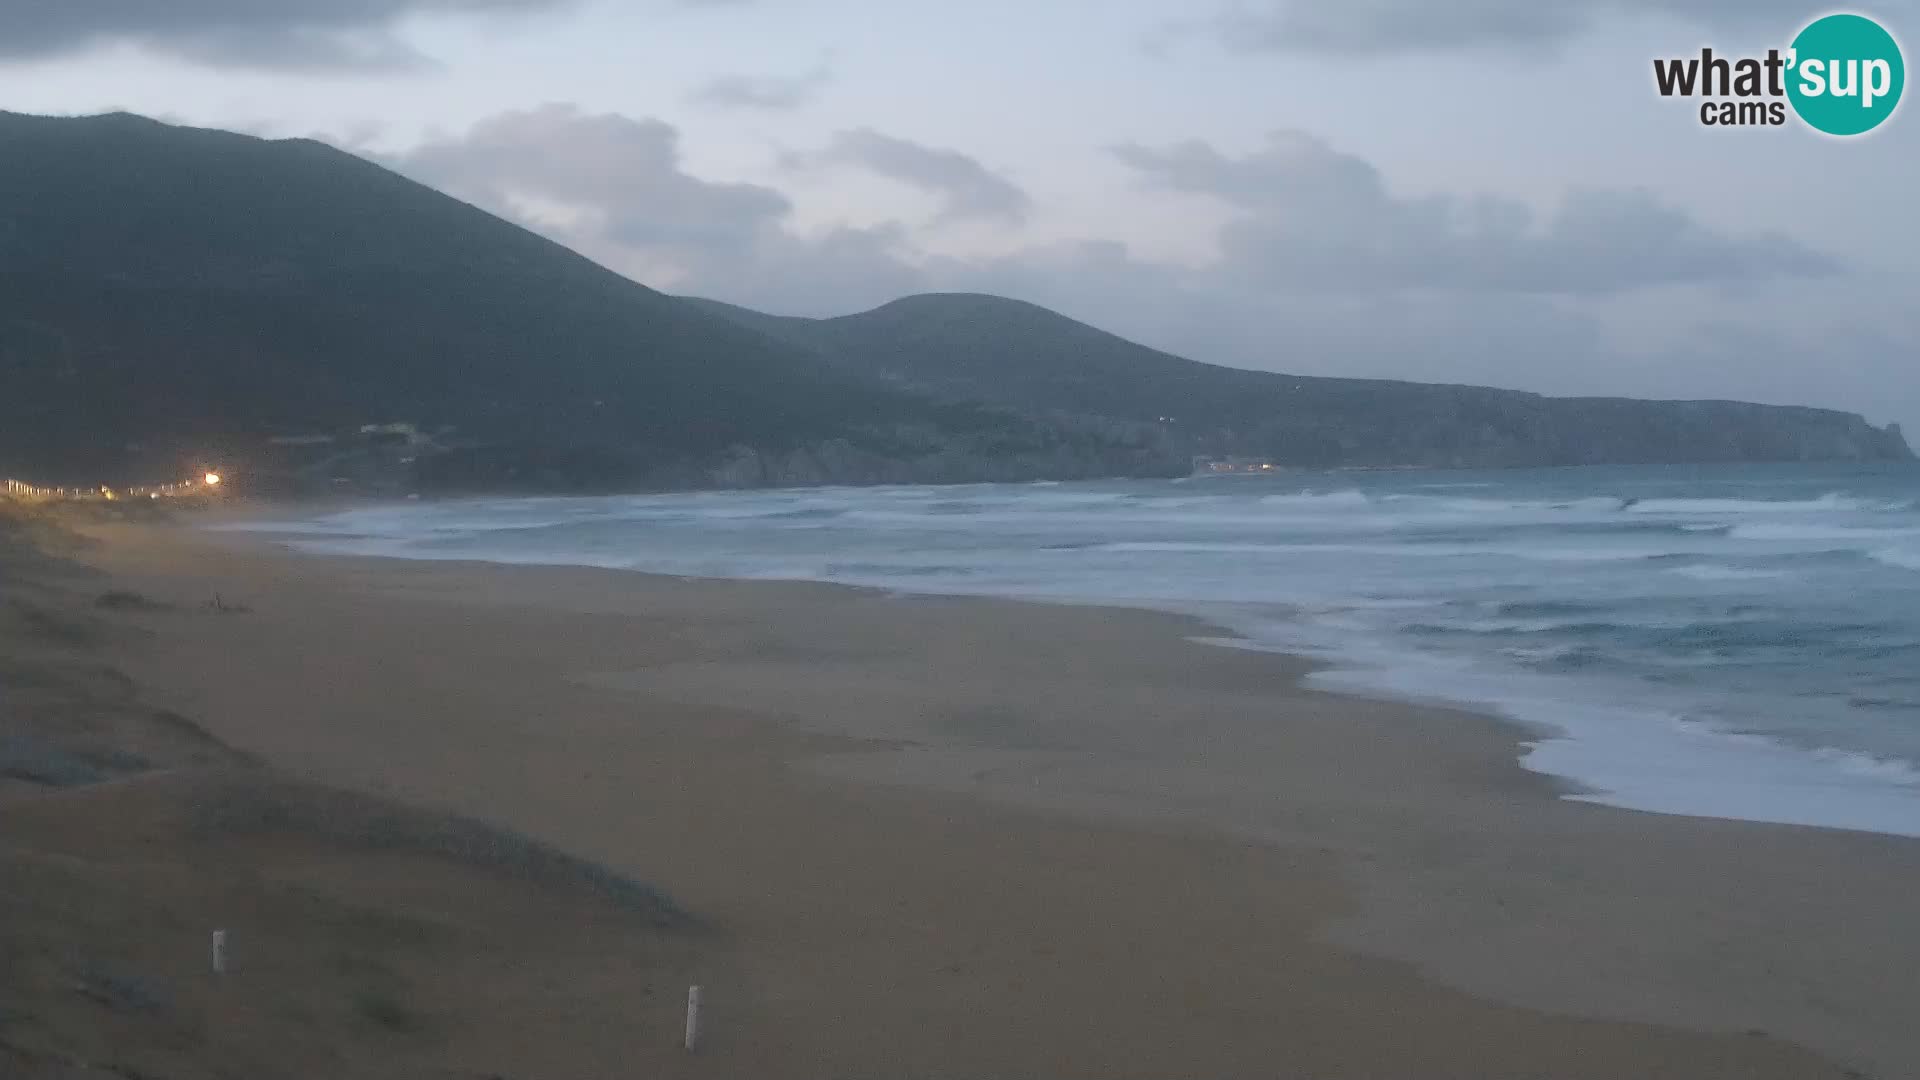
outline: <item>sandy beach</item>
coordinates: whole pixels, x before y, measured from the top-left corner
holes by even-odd
[[[1465,713],[1332,696],[1300,688],[1301,661],[1192,642],[1217,631],[1179,618],[1132,611],[891,595],[829,586],[682,580],[611,571],[303,556],[257,538],[169,525],[94,525],[82,593],[127,589],[156,607],[114,612],[100,649],[152,705],[190,719],[229,754],[304,783],[503,826],[659,889],[692,918],[684,929],[610,912],[600,900],[464,868],[315,845],[202,842],[191,858],[262,866],[249,881],[355,881],[360,904],[465,920],[472,934],[392,962],[391,992],[419,1022],[369,1028],[342,1051],[367,1075],[797,1077],[1920,1077],[1920,943],[1909,914],[1920,885],[1920,843],[1874,835],[1640,814],[1557,799],[1555,784],[1514,764],[1521,730]],[[101,824],[132,819],[167,845],[165,780],[242,767],[223,760],[188,762],[158,779],[58,793],[0,790],[9,844],[81,848],[123,866],[139,837]],[[691,1056],[679,1047],[685,985],[698,982],[708,1002],[704,1045]],[[250,933],[270,939],[298,910],[262,903]],[[281,1076],[340,1075],[280,1059]],[[236,993],[242,971],[201,996]]]

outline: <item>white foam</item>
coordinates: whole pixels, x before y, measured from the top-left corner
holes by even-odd
[[[1667,555],[1690,553],[1698,549],[1666,547],[1657,549],[1626,547],[1594,548],[1554,548],[1545,546],[1536,548],[1487,548],[1482,550],[1540,562],[1610,562],[1639,560]]]
[[[1846,772],[1876,780],[1920,788],[1920,767],[1913,762],[1846,749],[1824,747],[1813,751],[1814,756]]]
[[[1492,514],[1547,514],[1550,520],[1564,520],[1568,513],[1607,513],[1620,510],[1624,500],[1610,496],[1596,496],[1567,500],[1521,500],[1466,497],[1448,497],[1398,493],[1380,496],[1378,501],[1451,514],[1487,515]]]
[[[1567,779],[1585,789],[1565,798],[1647,812],[1920,836],[1920,773],[1913,763],[1840,750],[1805,751],[1753,734],[1726,731],[1655,709],[1570,699],[1571,678],[1489,672],[1413,661],[1390,666],[1333,668],[1309,676],[1308,683],[1324,689],[1486,711],[1544,732],[1528,742],[1520,763],[1530,770]]]
[[[1204,640],[1217,645],[1311,655],[1334,665],[1306,677],[1308,685],[1335,692],[1473,710],[1515,721],[1538,734],[1527,741],[1519,763],[1529,770],[1568,780],[1580,789],[1564,798],[1645,812],[1920,836],[1920,766],[1908,761],[1840,749],[1802,750],[1753,733],[1726,730],[1617,692],[1614,685],[1562,674],[1544,675],[1453,654],[1426,653],[1396,646],[1353,621],[1317,622],[1236,616],[1229,608],[1206,613],[1242,636]],[[1564,645],[1508,652],[1512,660],[1540,662],[1563,654]]]
[[[1276,494],[1264,496],[1260,500],[1263,504],[1276,506],[1327,507],[1362,507],[1370,505],[1371,501],[1366,494],[1356,489],[1329,493],[1306,492],[1287,494]]]
[[[1773,523],[1756,523],[1734,525],[1727,534],[1734,539],[1766,541],[1807,542],[1865,542],[1884,539],[1920,535],[1920,530],[1909,528],[1865,528],[1834,525],[1812,525]]]
[[[1673,567],[1668,572],[1701,581],[1742,581],[1776,579],[1793,576],[1789,572],[1739,568],[1710,564]]]
[[[1631,512],[1643,514],[1765,514],[1864,511],[1896,511],[1910,509],[1913,504],[1855,498],[1835,491],[1810,500],[1677,499],[1643,499],[1628,507]]]
[[[1890,547],[1870,552],[1870,557],[1886,565],[1904,569],[1920,571],[1920,549],[1912,548],[1898,548]]]

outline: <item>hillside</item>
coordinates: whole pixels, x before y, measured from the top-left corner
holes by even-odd
[[[1907,456],[1904,442],[1846,413],[1733,404],[1566,400],[1481,388],[1286,376],[1202,364],[1157,352],[1025,303],[984,296],[914,296],[859,315],[823,320],[778,318],[655,292],[519,227],[323,143],[178,127],[126,114],[58,119],[0,113],[0,476],[64,485],[166,481],[212,467],[260,487],[352,487],[377,490],[588,489],[1068,478],[1184,473],[1193,454],[1248,454],[1304,465],[1512,465],[1605,462],[1854,459]]]
[[[267,439],[319,440],[369,424],[406,423],[434,436],[429,452],[411,464],[425,485],[571,487],[885,479],[972,479],[1097,474],[1168,466],[1137,444],[1037,425],[999,411],[937,404],[826,365],[810,354],[632,282],[538,236],[352,155],[310,140],[273,140],[173,126],[125,114],[67,119],[0,113],[0,425],[0,471],[43,483],[133,482],[171,478],[211,460],[239,473],[282,467]]]
[[[861,314],[827,319],[776,317],[712,301],[696,301],[709,311],[806,349],[852,373],[877,377],[948,400],[986,402],[1027,411],[1077,413],[1163,425],[1174,444],[1190,453],[1268,456],[1286,464],[1492,466],[1687,462],[1904,459],[1913,456],[1896,429],[1881,431],[1856,415],[1828,410],[1713,401],[1661,402],[1614,398],[1561,398],[1479,387],[1284,375],[1206,364],[1159,352],[1027,303],[984,295],[943,294],[908,297]]]

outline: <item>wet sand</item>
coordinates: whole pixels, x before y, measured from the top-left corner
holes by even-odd
[[[249,610],[236,618],[131,617],[150,632],[118,647],[117,660],[152,699],[292,776],[503,824],[661,887],[713,929],[671,973],[706,985],[709,1039],[697,1056],[681,1053],[669,1008],[634,1006],[634,1025],[573,1024],[566,1042],[451,1042],[439,1051],[462,1067],[516,1076],[587,1077],[616,1060],[638,1075],[797,1077],[1920,1077],[1910,1003],[1920,999],[1920,939],[1908,914],[1920,883],[1920,843],[1878,836],[1639,814],[1555,799],[1554,784],[1513,764],[1521,731],[1469,714],[1330,696],[1299,687],[1300,661],[1189,642],[1212,631],[1186,620],[1132,611],[887,595],[839,587],[681,580],[607,571],[301,556],[253,538],[166,527],[113,526],[89,558],[116,583],[183,606],[217,595]],[[594,979],[608,1016],[648,978],[636,969],[631,989],[603,970]],[[485,1006],[443,985],[433,1009],[470,1016]]]

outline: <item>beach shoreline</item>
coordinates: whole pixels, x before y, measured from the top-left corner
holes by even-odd
[[[93,561],[116,579],[171,597],[221,591],[250,614],[166,629],[127,658],[140,683],[232,744],[306,778],[488,818],[664,884],[696,912],[736,929],[731,981],[767,1037],[735,1046],[733,1062],[813,1062],[777,1075],[870,1075],[946,1061],[954,1075],[1275,1075],[1278,1052],[1312,1075],[1819,1075],[1789,1043],[1878,1076],[1916,1075],[1920,1051],[1901,1018],[1920,966],[1900,909],[1920,879],[1920,844],[1885,836],[1636,813],[1557,799],[1564,787],[1514,760],[1529,732],[1501,718],[1303,690],[1311,661],[1195,641],[1212,626],[1159,613],[977,598],[904,597],[831,585],[679,579],[616,571],[298,554],[262,537],[178,527],[110,527]],[[1009,861],[1057,891],[1006,906],[988,878]],[[1372,1026],[1384,1010],[1399,1017],[1385,1046]],[[901,965],[946,956],[928,972]]]
[[[1840,492],[1847,478],[1818,471],[1774,484],[1676,484],[1670,476],[1458,480],[1430,477],[1386,488],[1342,487],[1338,479],[1231,494],[1159,484],[850,488],[570,498],[512,498],[396,503],[225,526],[283,530],[300,551],[623,569],[717,579],[839,582],[923,595],[988,596],[1196,615],[1247,646],[1321,661],[1306,681],[1316,689],[1491,715],[1527,729],[1520,764],[1579,789],[1575,797],[1640,811],[1920,836],[1920,751],[1909,722],[1915,684],[1900,661],[1918,639],[1916,578],[1886,565],[1883,538],[1920,528],[1902,491],[1862,477],[1859,495]]]

